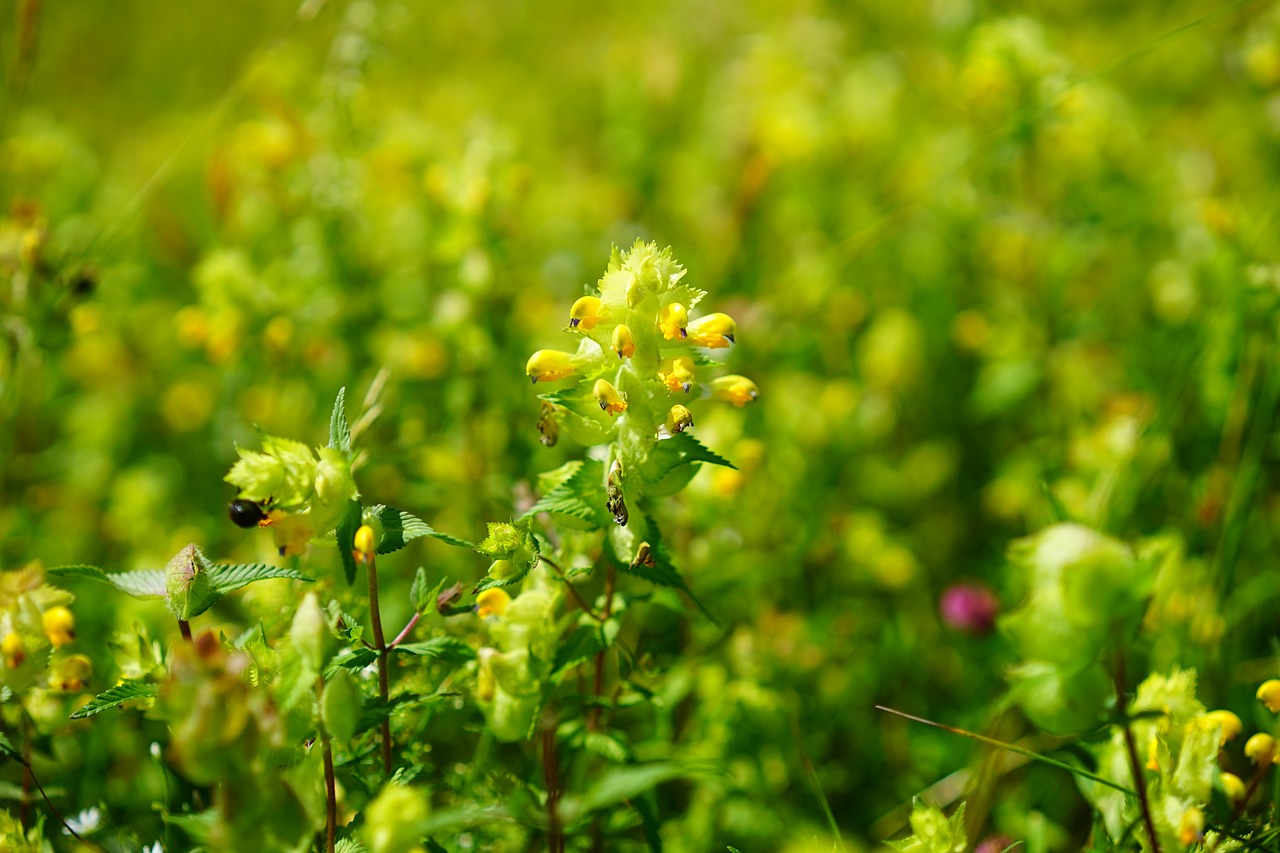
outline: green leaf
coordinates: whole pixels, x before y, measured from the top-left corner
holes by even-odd
[[[616,806],[621,803],[632,800],[662,783],[673,779],[692,776],[707,771],[696,766],[675,762],[658,762],[649,764],[631,765],[610,769],[600,774],[594,784],[580,796],[566,796],[561,805],[561,812],[567,824],[597,811]]]
[[[273,566],[266,564],[224,564],[216,563],[211,565],[209,572],[211,589],[218,593],[219,597],[256,581],[272,579],[292,579],[310,583],[314,582],[314,578],[292,568]]]
[[[657,483],[677,468],[695,462],[705,462],[732,468],[736,468],[731,462],[707,448],[688,432],[682,432],[656,443],[647,462],[642,469],[643,476],[649,483]]]
[[[476,659],[476,651],[469,645],[458,638],[447,636],[440,636],[421,642],[400,644],[394,647],[392,651],[411,655],[428,657],[446,663],[461,664]]]
[[[162,818],[164,822],[179,828],[195,841],[207,844],[218,822],[219,812],[215,807],[202,812],[183,814],[174,814],[162,813]]]
[[[357,573],[357,566],[353,552],[354,548],[354,536],[362,521],[361,505],[359,499],[353,499],[348,504],[341,521],[336,531],[336,543],[344,573],[344,578],[349,586],[354,583]]]
[[[386,554],[399,550],[415,539],[423,537],[431,537],[457,547],[474,548],[473,543],[437,531],[415,516],[388,506],[376,505],[370,509],[370,514],[381,523],[383,534],[376,550],[377,554]]]
[[[592,658],[609,647],[619,631],[620,623],[611,618],[602,625],[594,623],[579,625],[560,646],[557,651],[552,670],[553,675],[560,673]]]
[[[71,714],[71,719],[80,719],[85,718],[136,699],[155,698],[158,694],[158,687],[155,683],[144,681],[132,681],[126,680],[102,693]]]
[[[442,578],[432,587],[429,583],[424,567],[418,567],[410,591],[410,598],[416,613],[425,614],[435,609],[438,596],[448,579]]]
[[[111,585],[135,598],[163,598],[166,593],[166,583],[165,572],[160,569],[153,569],[122,573],[107,573],[96,567],[85,565],[70,565],[51,568],[47,570],[46,575],[52,577],[86,578]]]
[[[459,695],[453,692],[428,694],[427,695],[406,692],[392,697],[385,701],[378,698],[365,699],[356,727],[355,734],[359,734],[376,726],[400,709],[425,705],[435,706],[451,700]]]
[[[687,594],[697,607],[714,623],[720,624],[693,593],[672,561],[662,540],[660,531],[653,517],[645,515],[644,519],[647,529],[650,558],[647,562],[639,561],[621,565],[624,571],[657,585],[678,589]]]
[[[339,670],[348,670],[357,671],[365,668],[377,661],[377,654],[376,650],[363,647],[359,647],[346,652],[334,658],[324,672],[326,680],[332,677]]]
[[[601,529],[611,522],[605,507],[607,500],[605,492],[603,463],[597,460],[585,460],[575,472],[543,497],[521,516],[520,520],[528,519],[542,512],[548,512],[560,519],[575,519],[589,529]]]
[[[12,744],[5,733],[0,732],[0,754],[13,759],[25,765],[26,763],[21,754]]]
[[[349,741],[354,736],[363,697],[351,676],[346,670],[339,669],[331,680],[328,680],[324,686],[320,704],[321,718],[325,728],[333,738],[341,742]]]
[[[329,447],[334,448],[349,454],[351,450],[351,431],[345,413],[345,386],[338,391],[331,416],[329,434]]]

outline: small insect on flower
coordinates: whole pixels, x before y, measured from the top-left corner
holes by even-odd
[[[228,507],[228,516],[232,523],[241,528],[246,529],[261,526],[267,521],[267,514],[262,505],[256,502],[245,499],[238,499],[231,502]]]
[[[534,353],[530,358],[526,367],[526,373],[533,383],[555,381],[571,375],[577,371],[570,354],[554,350],[541,350]]]
[[[668,413],[665,423],[666,430],[669,435],[673,435],[681,433],[686,429],[692,427],[694,423],[692,415],[688,408],[679,404],[672,406]]]
[[[598,379],[593,388],[593,395],[599,404],[601,409],[612,415],[618,415],[626,411],[627,404],[624,398],[612,384],[603,379]]]
[[[601,299],[591,296],[584,296],[575,301],[571,307],[570,316],[570,326],[575,329],[590,330],[594,328],[602,318],[601,311]]]
[[[719,400],[730,402],[739,407],[743,406],[758,399],[759,393],[756,384],[746,377],[738,375],[727,375],[712,380],[710,384],[712,398]]]
[[[633,336],[629,327],[624,324],[620,324],[614,328],[612,335],[612,346],[619,358],[631,358],[635,352],[635,345]]]
[[[735,321],[727,315],[722,313],[713,313],[692,321],[688,324],[687,331],[688,341],[698,346],[714,349],[719,348],[726,348],[735,341],[736,331]]]
[[[45,634],[55,649],[73,642],[75,636],[74,631],[75,619],[71,611],[63,606],[53,606],[42,613],[42,623]]]
[[[659,369],[658,375],[670,391],[677,392],[682,391],[687,393],[691,390],[694,379],[694,363],[691,358],[681,356],[664,360]]]
[[[659,309],[658,324],[666,340],[681,339],[687,337],[688,313],[684,305],[680,303],[671,303]]]

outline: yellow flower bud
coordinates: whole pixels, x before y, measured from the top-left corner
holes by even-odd
[[[1224,772],[1220,775],[1223,790],[1228,799],[1234,803],[1243,799],[1246,792],[1246,787],[1242,780],[1234,774]]]
[[[84,686],[92,670],[91,660],[85,655],[77,654],[69,657],[55,665],[51,670],[49,676],[49,684],[52,689],[65,692],[73,692],[81,690]]]
[[[1280,712],[1280,680],[1272,679],[1263,683],[1258,689],[1255,697],[1262,702],[1272,713]]]
[[[1192,806],[1184,812],[1179,825],[1179,840],[1182,845],[1190,845],[1202,839],[1205,820],[1203,811],[1196,806]]]
[[[757,386],[752,380],[740,375],[728,375],[714,379],[710,384],[713,399],[730,402],[739,407],[743,406],[758,399],[759,394]]]
[[[505,614],[512,599],[504,589],[495,587],[483,591],[476,597],[477,613],[481,618],[487,618],[491,616],[501,617]]]
[[[724,313],[714,313],[692,321],[688,324],[687,331],[688,341],[698,346],[710,348],[727,348],[730,344],[735,342],[736,330],[736,325],[733,319]]]
[[[1242,730],[1242,723],[1239,717],[1229,710],[1214,710],[1203,715],[1202,719],[1210,726],[1216,725],[1221,727],[1220,745],[1237,737]]]
[[[1159,740],[1157,734],[1152,734],[1149,739],[1147,747],[1148,758],[1144,768],[1157,772],[1160,770],[1159,757]]]
[[[620,358],[629,358],[633,356],[635,352],[635,345],[632,333],[629,327],[624,324],[620,324],[614,328],[612,335],[612,346]]]
[[[376,551],[377,539],[374,530],[368,525],[361,525],[354,535],[354,547],[358,560],[366,561],[373,557]]]
[[[688,316],[687,309],[681,303],[671,303],[659,309],[658,325],[667,340],[682,339],[687,336]]]
[[[674,392],[683,391],[687,393],[691,388],[694,380],[694,364],[691,358],[681,356],[664,360],[659,369],[659,377],[669,389]]]
[[[588,330],[593,329],[601,319],[601,299],[591,296],[584,296],[575,301],[571,307],[570,316],[570,326],[577,329]]]
[[[1244,754],[1256,763],[1263,763],[1272,761],[1275,754],[1275,740],[1271,735],[1264,733],[1258,733],[1251,736],[1244,746]]]
[[[54,606],[45,611],[42,615],[43,629],[51,644],[56,648],[66,645],[74,640],[74,616],[70,610],[63,606]]]
[[[593,395],[602,409],[611,415],[617,415],[622,413],[628,408],[625,400],[611,383],[603,379],[598,379],[593,388]]]
[[[19,667],[25,659],[25,649],[20,637],[16,632],[10,631],[0,641],[0,651],[3,655],[6,666],[13,668]]]
[[[569,353],[553,350],[541,350],[534,353],[530,358],[526,367],[526,373],[534,383],[541,381],[555,381],[566,377],[576,372],[576,368]]]
[[[694,425],[692,414],[685,406],[678,404],[672,406],[668,413],[665,424],[668,433],[674,435],[682,432],[686,429]]]

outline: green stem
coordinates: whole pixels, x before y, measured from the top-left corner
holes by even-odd
[[[181,634],[184,640],[189,643],[193,643],[193,638],[189,623],[187,620],[179,619],[178,622]]]
[[[1127,712],[1127,697],[1125,687],[1125,671],[1123,648],[1117,643],[1114,658],[1115,662],[1113,673],[1118,715],[1121,719],[1127,754],[1140,808],[1153,853],[1160,853],[1159,841],[1148,797],[1144,774]]]
[[[378,667],[379,695],[384,705],[388,702],[389,694],[387,647],[381,621],[375,557],[369,553],[365,558],[369,590],[370,614],[374,639],[374,647],[378,653],[377,663]],[[381,725],[382,754],[384,773],[389,776],[391,772],[391,742],[390,723],[389,718],[383,721]]]
[[[336,782],[332,749],[330,736],[321,722],[320,732],[322,741],[324,770],[326,789],[326,853],[335,853],[336,833]],[[322,698],[325,685],[322,676],[317,681],[317,701]]]

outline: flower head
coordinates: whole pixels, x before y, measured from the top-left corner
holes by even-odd
[[[570,310],[570,326],[576,329],[591,330],[603,319],[601,315],[601,300],[594,296],[584,296],[575,301]]]
[[[738,375],[726,375],[712,380],[710,384],[712,398],[719,400],[730,402],[739,407],[743,406],[758,399],[759,393],[756,384],[746,377]]]
[[[684,339],[687,335],[688,317],[687,308],[679,302],[674,302],[666,305],[661,308],[658,315],[658,325],[666,340]]]
[[[527,362],[526,373],[534,383],[554,381],[570,376],[577,371],[570,354],[554,350],[541,350],[534,353]]]
[[[658,372],[659,377],[671,392],[690,392],[694,379],[694,363],[690,357],[679,356],[664,360]]]
[[[699,318],[690,322],[687,328],[687,338],[689,342],[697,346],[709,348],[727,348],[730,344],[735,342],[736,325],[733,319],[724,313],[714,313]]]
[[[626,411],[627,407],[626,401],[614,386],[605,379],[598,379],[593,388],[593,395],[599,404],[601,409],[611,415],[618,415]]]

